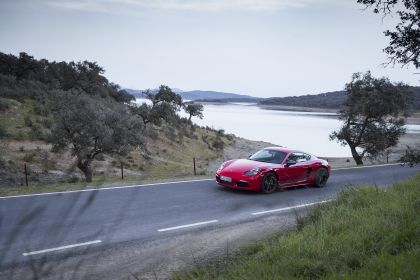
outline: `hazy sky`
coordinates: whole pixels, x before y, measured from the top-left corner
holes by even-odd
[[[10,1],[0,0],[0,52],[16,54],[23,51],[40,58],[59,61],[82,60],[96,61],[105,68],[108,79],[125,87],[140,89],[157,87],[160,83],[186,90],[198,89],[223,91],[264,97],[311,94],[342,89],[350,79],[353,72],[371,70],[375,76],[387,76],[396,81],[403,81],[413,85],[418,85],[419,76],[413,68],[384,68],[380,65],[387,60],[382,50],[388,43],[382,32],[393,25],[395,19],[388,17],[382,22],[381,16],[375,15],[369,10],[365,11],[352,0],[137,0],[68,0],[63,1],[43,0],[20,0]]]

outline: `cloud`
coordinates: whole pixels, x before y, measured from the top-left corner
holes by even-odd
[[[63,1],[48,1],[44,2],[49,6],[64,9],[111,13],[118,11],[129,11],[149,9],[166,10],[209,12],[236,11],[251,11],[258,12],[275,11],[292,8],[300,8],[323,1],[321,0],[67,0]]]

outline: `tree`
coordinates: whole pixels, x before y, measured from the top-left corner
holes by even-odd
[[[343,107],[339,112],[339,117],[344,123],[340,129],[331,133],[330,140],[335,140],[344,145],[349,145],[353,157],[358,165],[362,165],[364,157],[375,158],[388,148],[395,146],[397,144],[399,137],[405,133],[404,125],[406,116],[408,115],[409,105],[408,95],[406,91],[407,86],[401,83],[393,84],[386,78],[375,79],[368,70],[366,74],[358,73],[354,73],[350,83],[346,84],[346,100]]]
[[[191,119],[193,116],[198,118],[203,119],[203,105],[198,103],[195,103],[191,101],[192,102],[188,102],[184,103],[184,108],[185,112],[189,114],[189,121],[191,121]]]
[[[400,158],[400,162],[406,163],[411,167],[412,167],[416,164],[419,164],[420,162],[420,149],[412,148],[409,146],[408,145],[405,154]]]
[[[357,0],[358,3],[363,4],[366,8],[373,7],[374,13],[380,13],[385,16],[392,13],[393,10],[398,9],[396,12],[400,19],[400,22],[396,25],[395,31],[385,30],[384,35],[390,38],[389,46],[384,49],[384,52],[389,55],[389,63],[395,64],[397,62],[406,65],[412,63],[416,68],[420,67],[420,0]]]
[[[172,105],[175,110],[179,110],[183,103],[182,97],[178,94],[174,92],[173,92],[171,88],[165,85],[161,85],[158,90],[159,91],[155,92],[148,90],[144,91],[143,94],[148,99],[151,101],[153,106],[158,104],[161,103],[165,102]]]
[[[151,105],[144,103],[137,107],[133,107],[132,111],[141,117],[145,126],[150,123],[160,126],[162,120],[169,122],[176,119],[176,112],[180,109],[183,104],[182,97],[174,92],[167,86],[161,85],[158,91],[154,92],[147,90],[142,94],[151,101]]]
[[[92,182],[92,175],[91,164],[97,155],[104,153],[113,153],[121,155],[125,155],[133,146],[138,146],[142,144],[142,136],[140,132],[142,129],[142,123],[138,118],[129,114],[127,107],[114,101],[90,96],[84,93],[77,93],[59,92],[53,102],[53,115],[54,123],[52,128],[50,140],[53,145],[53,151],[57,151],[70,148],[72,155],[76,157],[77,161],[77,166],[84,174],[87,182]]]

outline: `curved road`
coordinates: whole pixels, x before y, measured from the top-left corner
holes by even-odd
[[[276,231],[294,226],[297,216],[304,215],[305,211],[317,203],[334,198],[343,189],[369,184],[385,187],[397,181],[405,179],[420,171],[420,165],[412,168],[397,165],[333,170],[326,187],[321,189],[303,187],[279,192],[269,195],[223,189],[217,186],[213,179],[133,186],[112,187],[104,189],[0,198],[0,279],[114,279],[124,277],[166,278],[172,271],[222,252],[228,254],[232,248]]]

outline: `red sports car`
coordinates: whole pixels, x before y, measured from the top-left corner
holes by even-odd
[[[281,147],[268,147],[252,155],[247,159],[240,159],[225,161],[216,172],[216,180],[219,185],[226,187],[245,190],[259,191],[263,193],[272,193],[278,188],[284,188],[302,185],[312,185],[318,187],[324,187],[328,179],[331,168],[327,161],[318,158],[310,154],[299,151]]]

